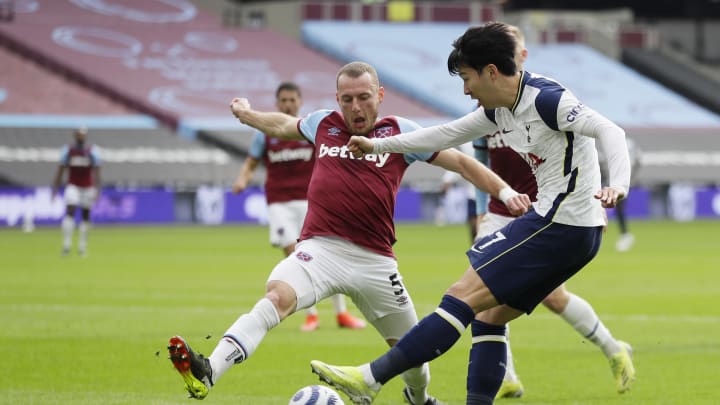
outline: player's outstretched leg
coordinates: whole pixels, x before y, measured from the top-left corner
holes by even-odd
[[[618,341],[621,347],[620,351],[610,357],[610,364],[612,372],[616,382],[617,392],[623,393],[629,390],[633,381],[635,380],[636,374],[632,359],[632,347],[627,343],[622,341]]]
[[[173,336],[169,341],[168,347],[169,357],[172,362],[175,369],[179,372],[185,383],[185,387],[191,398],[203,399],[209,394],[209,388],[213,385],[212,374],[212,369],[208,359],[201,354],[194,353],[184,339],[179,336]]]
[[[321,381],[325,382],[343,392],[347,395],[354,404],[368,405],[372,403],[380,389],[380,384],[373,384],[372,386],[365,382],[363,374],[358,367],[346,366],[335,366],[324,363],[318,360],[312,360],[310,364],[312,372],[318,375]]]

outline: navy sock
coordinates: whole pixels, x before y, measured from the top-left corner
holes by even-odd
[[[491,404],[501,385],[506,371],[507,351],[507,340],[504,326],[491,325],[474,319],[471,326],[472,334],[472,348],[470,352],[467,379],[467,404]]]
[[[395,376],[409,369],[417,367],[441,355],[454,345],[474,317],[474,311],[466,304],[460,300],[446,294],[437,309],[423,319],[407,333],[403,337],[400,341],[385,354],[370,364],[372,373],[377,382],[384,384]]]

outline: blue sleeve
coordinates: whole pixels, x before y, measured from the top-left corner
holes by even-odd
[[[434,158],[437,152],[424,152],[420,153],[407,153],[403,154],[405,161],[410,164],[416,161],[422,161],[427,162]],[[420,125],[415,122],[405,118],[401,117],[395,117],[399,125],[400,133],[412,132],[414,130],[422,128]]]
[[[486,137],[481,137],[473,140],[474,157],[480,162],[489,167],[489,156]],[[487,208],[489,200],[488,194],[475,187],[476,203],[476,215],[483,215],[487,212]]]
[[[69,155],[69,147],[66,145],[64,145],[61,150],[60,153],[59,164],[63,166],[67,166],[69,163],[68,159]]]
[[[248,152],[249,156],[257,160],[261,160],[264,154],[265,154],[266,142],[265,140],[266,138],[264,134],[258,131],[257,130],[254,134],[250,147]]]
[[[325,118],[333,112],[333,110],[318,110],[307,115],[300,120],[298,125],[298,129],[303,136],[310,142],[315,145],[316,136],[318,128],[323,119]]]
[[[102,162],[100,156],[99,148],[95,145],[92,145],[90,149],[90,156],[92,161],[92,165],[98,167],[100,166]]]
[[[558,131],[559,129],[557,117],[559,103],[564,91],[563,88],[557,86],[541,90],[535,100],[535,106],[541,118],[549,128]]]

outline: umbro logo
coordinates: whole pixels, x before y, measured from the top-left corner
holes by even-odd
[[[510,130],[503,128],[502,131],[503,134],[507,134],[511,132],[513,132],[513,131],[511,128]]]
[[[342,131],[338,128],[337,127],[333,127],[328,129],[328,135],[331,136],[338,136]]]
[[[312,260],[313,258],[310,254],[302,251],[299,251],[295,256],[300,260],[306,262],[308,262]]]

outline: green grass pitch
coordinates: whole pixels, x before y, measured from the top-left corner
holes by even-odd
[[[28,234],[12,228],[0,231],[1,282],[0,287],[0,404],[189,404],[180,379],[168,360],[165,345],[172,334],[182,334],[196,350],[208,354],[229,325],[263,294],[266,276],[282,255],[268,245],[266,228],[254,226],[216,227],[138,227],[98,226],[90,231],[90,257],[60,257],[60,228],[42,228]],[[535,405],[546,404],[720,404],[720,237],[720,222],[673,223],[648,221],[630,223],[637,243],[628,254],[613,251],[618,229],[611,225],[598,258],[567,283],[570,290],[589,300],[616,337],[633,344],[638,378],[630,393],[617,395],[605,357],[559,318],[540,306],[532,315],[513,321],[511,329],[516,365],[526,389],[524,398],[495,401],[499,404]],[[362,331],[339,330],[335,325],[330,303],[320,303],[321,329],[314,333],[299,332],[303,315],[292,316],[268,334],[256,353],[245,363],[234,367],[218,383],[203,403],[220,404],[284,405],[298,388],[319,382],[310,372],[309,361],[315,358],[337,364],[353,364],[372,360],[386,348],[372,327]],[[421,317],[434,309],[446,289],[467,266],[464,254],[469,240],[465,227],[399,224],[397,252],[406,287],[411,291]],[[450,404],[463,404],[469,332],[451,351],[431,364],[431,393]],[[396,378],[379,394],[376,404],[401,404],[401,380]]]

